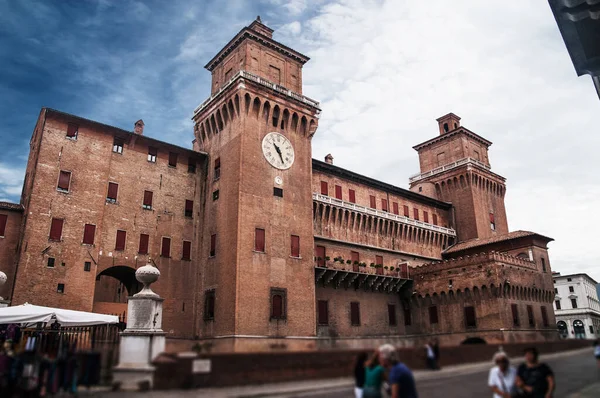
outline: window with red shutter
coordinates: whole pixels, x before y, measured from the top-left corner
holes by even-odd
[[[220,177],[220,167],[221,169],[220,161],[220,157],[218,158],[216,158],[214,162],[214,167],[213,180],[218,180]]]
[[[191,260],[191,242],[189,241],[183,241],[182,258],[182,260]]]
[[[110,203],[115,203],[117,202],[118,190],[118,185],[117,183],[109,182],[108,187],[108,191],[106,201]]]
[[[416,208],[414,208],[413,211],[413,215],[415,220],[419,220],[419,210]]]
[[[121,251],[125,250],[126,235],[126,231],[121,230],[117,230],[116,237],[115,250],[117,251]]]
[[[351,325],[354,326],[360,326],[360,304],[357,302],[351,302],[350,305],[351,315]]]
[[[423,211],[423,220],[426,224],[427,223],[429,222],[429,215],[427,211]]]
[[[529,305],[527,307],[528,319],[530,328],[531,327],[535,326],[535,320],[533,312],[533,307]]]
[[[398,265],[400,269],[400,277],[406,279],[410,278],[409,277],[409,273],[408,264],[406,263],[402,263]]]
[[[324,300],[318,300],[318,325],[327,325],[329,324],[328,311],[328,301]]]
[[[433,306],[429,307],[429,314],[430,324],[437,324],[438,322],[438,311],[437,306]]]
[[[388,210],[388,203],[386,199],[383,199],[381,200],[382,204],[382,210],[387,212]]]
[[[495,230],[495,220],[494,215],[493,213],[489,213],[490,222],[490,226],[491,230]]]
[[[335,185],[335,195],[336,199],[338,199],[342,200],[342,187],[338,185]]]
[[[378,267],[376,269],[376,274],[381,275],[383,274],[383,256],[377,255],[376,254],[376,259],[375,263]]]
[[[321,181],[321,194],[324,195],[328,195],[328,183],[324,181]]]
[[[370,195],[370,207],[374,209],[376,209],[376,197],[372,195]]]
[[[84,228],[83,243],[84,244],[88,244],[92,245],[94,244],[95,232],[96,226],[91,224],[85,224]]]
[[[138,253],[141,254],[148,254],[149,242],[149,235],[145,234],[141,234],[140,237]]]
[[[315,254],[317,265],[317,266],[324,267],[326,263],[325,256],[326,258],[326,248],[323,246],[316,246],[315,249]]]
[[[399,215],[399,206],[397,202],[393,202],[393,212],[395,215]]]
[[[176,168],[177,166],[178,153],[169,152],[169,159],[168,163],[169,167],[173,167]]]
[[[271,319],[286,319],[286,289],[272,288],[271,291]]]
[[[518,312],[518,308],[517,304],[511,304],[511,309],[513,321],[513,325],[516,326],[520,326],[520,320]]]
[[[59,174],[57,189],[58,190],[62,192],[68,192],[69,190],[70,184],[71,172],[61,170]]]
[[[433,224],[437,226],[438,224],[438,219],[436,214],[433,214],[432,216],[433,220]]]
[[[353,251],[351,251],[351,260],[353,268],[353,271],[358,272],[360,268],[359,269],[360,257],[359,252]]]
[[[476,323],[475,308],[472,306],[468,306],[464,308],[465,324],[466,328],[474,328],[476,327]]]
[[[147,159],[149,163],[150,162],[155,163],[157,158],[157,154],[158,152],[157,148],[151,147],[149,147],[148,150],[148,155]]]
[[[78,134],[78,125],[70,123],[69,122],[67,129],[67,135],[65,135],[69,138],[76,139]]]
[[[543,324],[544,327],[548,327],[549,325],[548,314],[547,316],[546,308],[545,306],[541,306],[541,312]]]
[[[151,191],[144,191],[143,202],[143,208],[146,209],[150,210],[152,209],[153,197],[153,192]]]
[[[162,237],[161,253],[161,257],[171,258],[170,257],[170,252],[171,238],[167,237]]]
[[[389,326],[397,326],[396,311],[395,305],[391,304],[388,304],[388,320]]]
[[[300,256],[300,237],[296,235],[291,235],[291,256],[294,257],[299,258]]]
[[[194,204],[193,200],[186,200],[185,203],[185,211],[184,213],[185,217],[192,218],[193,216],[193,204]]]
[[[49,239],[53,241],[60,241],[62,236],[63,223],[64,219],[52,218],[50,231]]]
[[[356,197],[355,190],[350,189],[349,192],[349,202],[354,203],[356,203]]]
[[[258,252],[265,252],[265,229],[255,228],[255,245],[254,250]]]
[[[403,205],[403,213],[405,217],[409,217],[409,207],[407,205]]]
[[[210,254],[209,252],[210,257],[214,257],[216,254],[216,234],[212,234],[214,235],[211,235],[210,248]]]
[[[0,236],[4,237],[5,235],[7,222],[8,218],[7,215],[3,214],[0,214]]]

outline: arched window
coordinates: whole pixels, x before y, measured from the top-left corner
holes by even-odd
[[[443,126],[445,132],[448,132],[449,130],[449,128],[448,123],[444,123]]]
[[[270,318],[279,320],[286,319],[286,289],[279,289],[275,288],[271,290],[271,311]]]

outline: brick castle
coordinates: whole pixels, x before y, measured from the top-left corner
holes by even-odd
[[[272,39],[273,31],[258,19],[243,29],[205,66],[212,74],[211,96],[193,111],[193,151],[145,136],[143,120],[136,121],[133,132],[43,107],[34,129],[20,204],[0,203],[0,268],[9,278],[0,294],[16,305],[24,302],[88,311],[125,315],[127,296],[139,291],[134,270],[152,260],[163,275],[154,288],[165,299],[163,325],[169,337],[206,340],[218,350],[314,349],[324,347],[370,347],[385,341],[409,347],[436,336],[443,345],[470,342],[516,342],[557,338],[553,309],[553,285],[547,245],[552,239],[527,231],[509,232],[504,202],[505,179],[492,171],[487,153],[491,142],[462,126],[459,117],[451,113],[438,119],[439,131],[435,137],[414,147],[420,160],[420,173],[410,178],[410,191],[335,166],[331,154],[322,162],[311,157],[311,140],[318,127],[320,103],[302,95],[302,68],[308,57]]]

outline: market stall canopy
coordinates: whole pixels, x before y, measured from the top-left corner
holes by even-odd
[[[87,326],[107,324],[114,324],[119,322],[118,316],[93,313],[40,306],[25,303],[24,305],[0,308],[0,324],[27,324],[41,322],[57,322],[62,326]]]

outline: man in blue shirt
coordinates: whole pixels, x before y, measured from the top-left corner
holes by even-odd
[[[379,347],[379,360],[382,365],[389,370],[388,382],[391,387],[391,398],[418,398],[415,381],[412,373],[406,365],[398,361],[398,357],[396,349],[392,344],[386,344]]]

